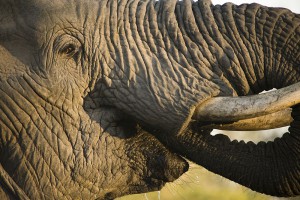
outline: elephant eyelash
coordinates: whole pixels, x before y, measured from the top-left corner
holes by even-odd
[[[64,57],[68,59],[71,58],[77,59],[75,58],[79,56],[78,55],[81,49],[82,44],[81,43],[78,39],[72,36],[65,34],[66,35],[62,35],[56,38],[54,42],[54,48],[59,55]]]
[[[79,50],[78,49],[74,44],[69,44],[67,45],[60,50],[59,53],[62,55],[64,55],[69,58],[73,57],[76,53],[78,53]]]

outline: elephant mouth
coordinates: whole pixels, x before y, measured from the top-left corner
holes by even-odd
[[[93,122],[95,122],[102,127],[102,131],[111,136],[125,141],[125,149],[127,157],[130,159],[129,166],[134,172],[134,175],[128,180],[128,184],[124,189],[120,188],[109,192],[102,198],[106,199],[113,199],[119,196],[127,194],[147,192],[160,190],[167,182],[172,182],[177,179],[188,170],[189,166],[186,160],[169,149],[158,140],[154,133],[156,129],[150,129],[130,115],[113,106],[101,105],[95,104],[92,98],[87,97],[84,106],[85,111]],[[137,183],[136,180],[140,180]]]

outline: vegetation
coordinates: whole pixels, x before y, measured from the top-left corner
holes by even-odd
[[[158,192],[147,193],[147,194],[132,195],[125,197],[120,198],[117,200],[160,200],[200,200],[248,200],[252,199],[263,200],[267,200],[271,199],[270,197],[253,192],[250,190],[235,183],[220,177],[209,172],[203,168],[193,165],[192,165],[191,169],[181,178],[175,182],[168,184],[162,189],[160,193]]]

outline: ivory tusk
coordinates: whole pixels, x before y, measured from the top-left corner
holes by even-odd
[[[286,109],[300,103],[300,82],[281,89],[266,93],[248,96],[238,97],[216,97],[212,98],[197,106],[193,115],[192,119],[202,122],[230,122],[253,118],[266,115]]]
[[[289,125],[292,121],[293,120],[291,116],[291,109],[287,109],[285,110],[279,111],[271,114],[249,119],[242,120],[235,122],[231,123],[213,124],[212,124],[201,126],[201,128],[206,129],[217,129],[221,130],[242,131],[254,131],[271,129],[284,127]]]

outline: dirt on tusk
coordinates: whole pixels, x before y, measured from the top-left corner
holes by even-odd
[[[286,110],[279,111],[271,114],[249,119],[241,120],[232,123],[210,124],[201,126],[202,129],[217,129],[221,130],[242,131],[254,131],[265,130],[284,127],[289,125],[293,120],[291,116],[291,109],[284,109]]]
[[[194,113],[192,119],[201,122],[221,123],[230,122],[236,122],[240,120],[255,118],[268,115],[279,111],[287,109],[299,103],[300,103],[300,82],[281,89],[266,93],[248,96],[238,97],[216,97],[212,98],[197,106]]]

